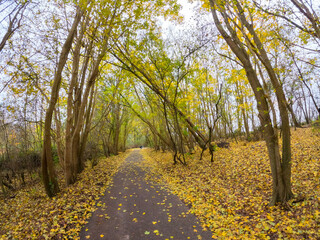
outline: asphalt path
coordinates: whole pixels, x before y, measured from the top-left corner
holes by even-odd
[[[210,231],[203,231],[197,219],[194,215],[188,213],[188,207],[176,196],[170,193],[159,185],[145,180],[146,172],[138,164],[144,160],[138,150],[134,150],[126,159],[119,171],[114,177],[112,186],[107,189],[104,195],[99,200],[97,204],[97,209],[87,223],[82,229],[80,233],[80,239],[87,239],[126,240],[163,240],[168,239],[181,240],[190,239],[194,240],[201,239],[207,240],[212,239]]]

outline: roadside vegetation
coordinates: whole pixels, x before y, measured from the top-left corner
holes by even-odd
[[[292,164],[293,192],[297,194],[296,198],[283,205],[269,206],[272,180],[265,143],[261,141],[255,142],[239,141],[238,143],[232,142],[229,148],[219,148],[214,153],[214,160],[211,164],[209,152],[205,152],[203,160],[199,161],[199,151],[188,157],[187,165],[172,165],[172,152],[158,152],[151,149],[143,149],[143,155],[146,160],[144,166],[153,171],[149,178],[155,180],[164,185],[173,193],[178,195],[190,208],[189,212],[197,215],[201,220],[203,227],[213,232],[213,238],[224,239],[318,239],[320,235],[320,134],[319,130],[314,130],[310,128],[292,130],[292,147],[293,151]]]
[[[11,193],[9,198],[0,198],[0,204],[1,208],[0,215],[0,239],[78,239],[79,232],[98,205],[99,198],[112,183],[112,177],[115,173],[130,151],[116,156],[100,159],[97,165],[93,167],[89,164],[81,174],[80,173],[76,184],[66,187],[62,187],[58,195],[52,198],[48,198],[42,186],[42,183],[39,177],[27,183],[24,187],[17,191]],[[59,170],[58,174],[60,182],[64,185],[63,172]]]

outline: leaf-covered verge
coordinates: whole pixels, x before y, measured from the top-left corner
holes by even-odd
[[[289,202],[290,210],[286,209],[281,206],[269,207],[269,202],[271,195],[271,175],[266,147],[264,142],[247,142],[231,143],[230,149],[218,149],[214,154],[214,163],[210,163],[208,154],[201,162],[197,153],[189,157],[187,166],[173,165],[171,153],[156,152],[151,149],[142,150],[146,160],[144,164],[151,169],[154,175],[148,176],[166,184],[169,189],[180,197],[190,208],[190,212],[196,214],[200,219],[204,228],[210,229],[213,233],[213,238],[224,239],[320,239],[320,164],[319,160],[320,154],[320,134],[309,128],[292,130],[292,176],[293,190],[296,195],[296,199]]]
[[[0,239],[77,239],[81,228],[86,222],[96,208],[96,204],[100,197],[105,192],[106,188],[112,184],[112,177],[117,171],[119,167],[129,153],[129,150],[125,153],[101,160],[94,168],[88,167],[80,174],[76,183],[66,188],[61,189],[61,191],[56,197],[49,199],[46,195],[42,184],[40,181],[19,191],[15,197],[11,199],[0,200],[1,211],[0,212]],[[64,185],[62,178],[60,184]]]

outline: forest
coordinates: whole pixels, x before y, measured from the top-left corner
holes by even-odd
[[[145,161],[141,166],[147,173],[147,179],[163,184],[189,206],[190,212],[199,218],[203,228],[211,231],[213,239],[320,239],[320,82],[318,78],[320,71],[320,3],[315,0],[281,0],[277,1],[249,0],[53,0],[0,0],[0,206],[0,239],[63,239],[67,236],[77,238],[80,230],[96,208],[98,199],[112,183],[112,176],[117,173],[133,148],[139,148]]]

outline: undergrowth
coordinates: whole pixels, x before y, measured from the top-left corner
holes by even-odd
[[[46,196],[42,184],[39,180],[33,184],[28,186],[17,192],[14,198],[8,198],[0,200],[1,211],[0,212],[0,239],[77,239],[81,229],[96,208],[96,202],[105,191],[107,187],[112,184],[112,177],[117,171],[120,165],[129,153],[128,152],[105,159],[101,159],[95,168],[88,167],[80,174],[76,183],[67,187],[63,187],[63,181],[61,180],[61,192],[56,196],[51,199]],[[61,179],[64,177],[60,175]]]

